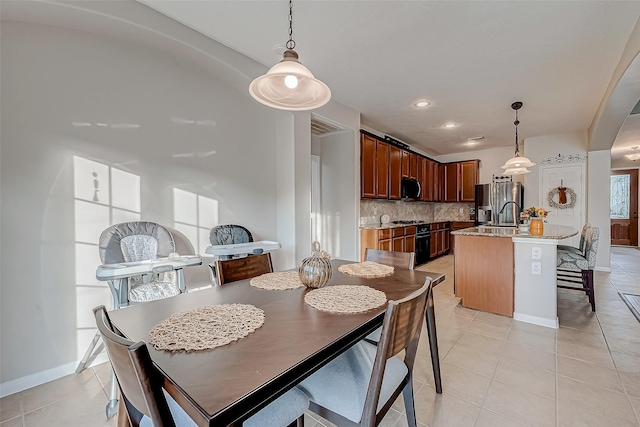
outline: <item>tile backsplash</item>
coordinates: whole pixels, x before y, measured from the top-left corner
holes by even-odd
[[[367,225],[379,224],[381,216],[385,214],[389,215],[391,220],[422,220],[431,222],[436,221],[469,221],[469,216],[470,210],[474,207],[474,203],[446,203],[424,202],[411,202],[393,201],[373,200],[364,199],[360,201],[360,225]]]

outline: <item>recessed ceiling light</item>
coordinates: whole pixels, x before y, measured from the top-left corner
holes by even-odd
[[[443,125],[444,128],[448,128],[448,129],[457,127],[459,125],[456,123],[450,122]]]
[[[415,104],[413,105],[418,108],[424,108],[430,105],[431,105],[429,101],[423,100],[413,103]]]

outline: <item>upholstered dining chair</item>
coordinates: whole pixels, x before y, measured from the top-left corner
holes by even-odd
[[[567,245],[558,245],[556,249],[560,249],[580,254],[584,256],[585,254],[586,238],[587,230],[592,227],[589,223],[585,223],[581,231],[581,235],[578,247]]]
[[[415,253],[370,249],[372,248],[365,248],[365,261],[372,261],[377,263],[391,266],[395,268],[408,269],[413,270],[415,263]],[[381,328],[378,328],[364,338],[365,340],[373,344],[377,343],[380,340]]]
[[[218,281],[220,285],[241,280],[252,278],[263,274],[272,272],[273,270],[271,258],[269,253],[265,253],[258,255],[252,255],[241,258],[235,258],[216,261],[216,270],[218,274]]]
[[[104,306],[100,306],[93,309],[98,329],[106,346],[110,361],[116,376],[128,418],[132,427],[148,427],[181,426],[196,427],[196,424],[172,398],[163,391],[160,376],[153,365],[147,345],[142,341],[135,343],[118,334],[114,329]],[[308,399],[300,390],[293,388],[245,421],[242,426],[251,427],[280,427],[302,425],[303,415],[308,406]]]
[[[432,290],[431,278],[427,278],[423,287],[402,300],[389,301],[383,322],[381,338],[377,346],[361,341],[303,381],[298,386],[310,399],[310,410],[333,423],[342,427],[349,426],[375,426],[380,423],[400,393],[403,394],[408,427],[416,427],[416,422],[412,381],[413,368],[428,297]],[[395,356],[404,350],[404,359]]]
[[[574,250],[558,249],[557,254],[557,282],[579,283],[582,287],[562,285],[558,284],[559,288],[582,291],[587,294],[593,312],[596,312],[593,272],[596,263],[599,235],[599,229],[596,227],[591,227],[586,230],[584,255]]]

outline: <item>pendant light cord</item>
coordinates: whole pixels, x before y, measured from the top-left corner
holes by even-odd
[[[516,117],[514,122],[515,128],[515,156],[518,157],[519,155],[518,133],[518,126],[520,122],[519,123],[518,116],[518,111],[516,108],[515,113]]]
[[[289,0],[289,17],[288,15],[289,23],[289,30],[288,35],[289,33],[289,39],[286,43],[286,48],[292,50],[295,48],[296,44],[292,37],[293,30],[292,29],[292,0]]]

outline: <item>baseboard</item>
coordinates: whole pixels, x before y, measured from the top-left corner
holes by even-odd
[[[536,316],[527,315],[518,313],[514,313],[513,318],[515,320],[538,325],[555,329],[559,329],[559,323],[557,318],[553,320],[545,318],[541,318]]]
[[[597,271],[607,272],[611,272],[611,271],[610,267],[598,267],[596,266],[594,270]]]
[[[52,381],[71,374],[74,374],[79,363],[79,361],[71,363],[47,370],[28,375],[23,377],[8,381],[0,384],[0,398],[11,395],[48,382]],[[103,352],[96,357],[91,366],[108,361],[107,353]]]

